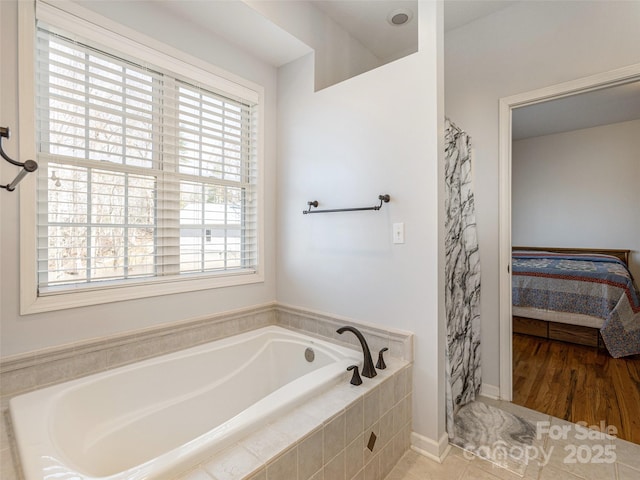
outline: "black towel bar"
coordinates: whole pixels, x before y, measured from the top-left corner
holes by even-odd
[[[388,194],[378,195],[378,199],[380,200],[380,204],[372,207],[364,207],[350,208],[334,209],[316,210],[312,210],[312,207],[317,208],[319,204],[317,200],[308,202],[309,209],[302,212],[304,214],[321,213],[346,212],[353,211],[365,211],[374,210],[376,211],[381,209],[383,203],[387,203],[390,201],[390,197]]]

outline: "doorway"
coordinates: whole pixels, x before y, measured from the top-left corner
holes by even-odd
[[[640,63],[626,67],[580,79],[500,99],[499,126],[500,143],[499,156],[499,177],[500,190],[499,194],[500,236],[499,294],[500,298],[500,399],[509,401],[513,400],[513,380],[512,367],[513,363],[512,334],[511,263],[512,233],[512,128],[513,113],[515,109],[615,86],[640,81]]]

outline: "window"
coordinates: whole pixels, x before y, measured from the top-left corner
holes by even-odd
[[[194,79],[111,50],[39,21],[36,28],[35,109],[38,172],[36,205],[37,297],[45,297],[75,292],[152,285],[189,280],[200,281],[195,288],[183,285],[180,291],[232,284],[219,279],[257,275],[259,271],[258,118],[259,96],[250,90],[244,99],[237,84],[230,93],[215,85],[231,83],[204,72],[211,85]],[[147,293],[126,296],[134,297],[160,294],[148,288]],[[88,300],[82,304],[99,303]]]

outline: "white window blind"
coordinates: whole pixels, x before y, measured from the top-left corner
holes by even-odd
[[[254,273],[258,266],[256,114],[257,105],[178,76],[112,52],[105,52],[40,23],[37,30],[36,73],[36,111],[39,170],[37,206],[38,288],[40,295],[74,288],[145,282],[155,278],[172,280],[207,275]]]

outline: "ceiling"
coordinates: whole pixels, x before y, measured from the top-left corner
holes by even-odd
[[[252,4],[259,0],[138,0],[135,5],[157,11],[161,10],[172,17],[182,18],[202,31],[223,37],[243,50],[273,66],[279,67],[311,52],[311,48],[300,40],[265,18]],[[631,120],[640,118],[640,81],[633,84],[604,89],[516,109],[513,116],[513,139],[519,139]],[[308,0],[313,6],[329,16],[376,55],[383,63],[415,51],[417,47],[417,0]],[[517,4],[522,0],[444,0],[444,21],[445,33]],[[389,14],[403,8],[413,13],[413,18],[404,26],[392,26],[388,21]],[[103,3],[87,0],[74,0],[89,6]],[[286,5],[287,0],[269,0]]]
[[[171,15],[188,21],[197,27],[222,37],[256,57],[278,67],[309,53],[311,49],[294,36],[267,20],[255,9],[251,7],[252,1],[232,0],[138,0],[138,4],[148,3],[150,8],[162,8]],[[382,63],[417,50],[417,0],[306,0],[312,5],[330,17],[380,59]],[[444,21],[445,31],[454,29],[514,4],[520,0],[444,0]],[[406,8],[414,14],[409,22],[401,26],[393,26],[387,20],[388,14]],[[286,4],[287,0],[268,0]],[[75,0],[90,5],[91,1]]]
[[[640,119],[640,80],[622,85],[592,91],[515,109],[512,118],[512,139],[516,140],[545,135]]]
[[[515,4],[521,0],[444,0],[444,28],[445,32],[452,30],[494,13]]]
[[[640,119],[640,81],[630,84],[597,90],[579,95],[575,95],[514,110],[512,131],[514,140],[551,134],[632,120]],[[385,59],[393,55],[393,52],[410,50],[412,42],[416,42],[417,36],[416,18],[402,27],[392,26],[385,20],[390,12],[404,8],[417,12],[417,1],[399,0],[312,0],[314,5],[333,19],[373,52],[378,58]],[[516,4],[519,0],[444,0],[444,28],[446,33]]]

